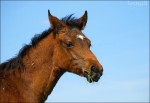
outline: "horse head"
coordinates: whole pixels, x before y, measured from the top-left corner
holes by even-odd
[[[84,14],[84,15],[78,19],[72,18],[71,17],[71,16],[67,18],[67,20],[64,19],[60,20],[56,17],[51,15],[50,11],[48,9],[48,15],[51,27],[53,31],[53,34],[55,39],[53,59],[54,65],[62,70],[66,72],[71,72],[81,76],[83,76],[87,78],[88,82],[97,82],[102,75],[103,69],[102,65],[99,62],[96,57],[92,52],[90,49],[91,43],[91,42],[85,35],[82,31],[85,27],[87,22],[88,14],[86,10]]]

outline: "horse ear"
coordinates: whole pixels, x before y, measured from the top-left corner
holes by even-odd
[[[77,22],[81,30],[83,30],[85,27],[87,22],[88,16],[88,14],[86,10],[84,14],[84,15],[77,20]]]
[[[51,15],[50,11],[48,9],[48,16],[51,28],[55,30],[59,30],[63,27],[66,25],[62,22],[56,17]]]

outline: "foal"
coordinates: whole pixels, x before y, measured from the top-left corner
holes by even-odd
[[[102,74],[103,70],[102,65],[98,61],[94,55],[90,50],[91,43],[89,39],[80,31],[84,29],[87,22],[87,11],[85,11],[84,15],[78,19],[73,18],[72,15],[65,17],[61,20],[54,16],[52,16],[48,9],[48,16],[50,23],[51,28],[45,31],[41,34],[37,35],[32,39],[30,44],[26,45],[22,48],[17,56],[1,64],[0,65],[0,103],[7,102],[44,102],[52,91],[57,82],[62,75],[66,72],[71,72],[76,74],[80,76],[84,76],[88,82],[97,82]]]

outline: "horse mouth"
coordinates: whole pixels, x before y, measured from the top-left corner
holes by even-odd
[[[84,71],[83,74],[84,78],[85,76],[87,80],[89,83],[95,82],[99,82],[97,81],[101,78],[99,77],[102,76],[102,74],[100,75],[99,73],[89,72],[91,71],[87,72],[89,71]]]

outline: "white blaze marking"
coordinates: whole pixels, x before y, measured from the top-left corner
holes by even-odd
[[[78,34],[76,37],[81,39],[82,41],[85,37],[82,35]]]

